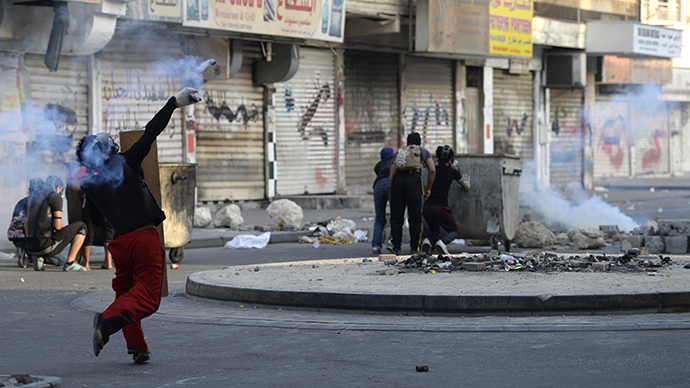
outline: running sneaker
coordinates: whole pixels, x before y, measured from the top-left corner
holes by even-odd
[[[150,353],[146,352],[139,352],[136,351],[132,352],[127,352],[132,354],[133,360],[135,364],[142,364],[150,360]]]
[[[34,257],[33,262],[33,269],[36,271],[41,271],[45,270],[44,263],[44,258],[42,257]]]
[[[93,326],[94,330],[93,335],[93,350],[96,357],[98,356],[100,352],[103,348],[105,343],[103,339],[100,329],[102,321],[102,313],[96,313],[94,317]]]
[[[442,240],[438,240],[435,245],[435,249],[437,253],[444,255],[448,255],[449,253],[445,244]]]
[[[421,251],[425,253],[425,254],[429,254],[431,247],[431,246],[430,242],[428,238],[425,238],[422,243],[421,247]]]
[[[82,266],[76,262],[76,260],[71,263],[66,263],[63,267],[63,271],[68,271],[83,272],[88,271],[91,269]]]

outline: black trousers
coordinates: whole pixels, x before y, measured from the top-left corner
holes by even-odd
[[[441,227],[448,233],[442,240],[446,245],[456,239],[459,235],[458,227],[455,221],[451,208],[446,206],[434,205],[425,204],[423,214],[425,220],[429,228],[429,231],[427,237],[429,239],[432,246],[437,242]]]
[[[424,185],[420,173],[416,171],[400,171],[395,173],[391,186],[390,204],[391,214],[391,236],[394,249],[400,250],[402,241],[402,235],[405,211],[407,208],[410,236],[410,247],[412,252],[416,252],[419,250],[422,228],[422,216]]]

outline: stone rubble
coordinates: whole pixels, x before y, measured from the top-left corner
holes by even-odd
[[[534,251],[522,253],[502,254],[495,250],[488,253],[476,254],[446,255],[434,255],[421,252],[406,259],[399,259],[395,262],[389,259],[385,260],[386,266],[395,266],[401,273],[421,271],[425,273],[451,272],[463,270],[472,271],[519,271],[542,272],[619,272],[623,273],[636,272],[655,272],[662,267],[674,264],[671,258],[660,255],[647,254],[639,249],[632,249],[622,255],[614,254],[569,254],[565,255],[547,251]],[[380,273],[390,274],[390,268]]]

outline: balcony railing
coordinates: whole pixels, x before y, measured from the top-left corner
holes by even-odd
[[[682,8],[679,0],[670,0],[666,1],[656,0],[643,0],[642,2],[640,15],[642,23],[657,24],[672,23],[676,22],[685,23],[687,18]]]

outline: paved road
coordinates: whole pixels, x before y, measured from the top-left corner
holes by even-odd
[[[83,310],[95,296],[107,296],[113,271],[95,270],[88,273],[65,273],[52,268],[43,273],[17,269],[13,261],[0,262],[0,374],[23,373],[61,377],[67,387],[161,387],[184,386],[213,387],[295,387],[312,386],[335,387],[458,387],[599,387],[689,387],[688,357],[690,314],[601,317],[483,318],[449,317],[410,317],[254,309],[244,306],[194,301],[181,296],[182,285],[189,273],[226,266],[368,254],[368,244],[315,249],[308,245],[277,244],[260,251],[228,251],[221,248],[187,249],[179,270],[168,271],[173,294],[165,299],[161,313],[143,321],[154,356],[150,364],[135,366],[127,355],[122,335],[115,335],[98,358],[93,356],[90,344],[92,312]],[[635,207],[641,218],[653,215],[654,208],[662,207],[676,218],[689,218],[686,209],[690,199],[686,192],[671,192],[659,199],[652,193],[609,192],[610,202]],[[405,325],[415,324],[434,329],[402,330]],[[415,365],[429,365],[430,372],[415,372]],[[443,326],[468,328],[444,333]],[[362,322],[358,328],[341,323]],[[103,258],[94,257],[94,266]],[[323,322],[335,323],[327,328]]]

